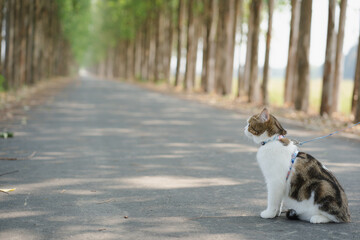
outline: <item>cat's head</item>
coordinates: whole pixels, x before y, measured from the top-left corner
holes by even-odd
[[[283,128],[279,122],[274,116],[270,114],[268,109],[264,108],[261,113],[253,115],[253,116],[248,119],[248,123],[244,131],[246,136],[253,140],[256,143],[261,143],[261,142],[266,140],[275,135],[286,135],[287,131]]]

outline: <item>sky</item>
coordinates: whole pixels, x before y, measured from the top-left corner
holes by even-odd
[[[282,10],[277,9],[274,11],[273,26],[273,31],[270,56],[270,66],[273,68],[282,68],[286,67],[287,61],[289,36],[290,30],[291,10],[290,6],[282,7]],[[319,66],[324,63],[327,32],[328,10],[328,0],[314,0],[313,2],[310,44],[310,64],[313,66]],[[347,54],[352,47],[357,44],[359,35],[360,9],[360,0],[348,0],[348,3],[346,17],[343,53]],[[259,44],[259,65],[262,66],[264,61],[265,49],[265,34],[262,34]],[[235,66],[238,66],[240,58],[242,63],[245,61],[245,54],[246,50],[243,45],[242,48],[237,47],[235,51]],[[261,26],[263,33],[266,33],[267,21],[264,19]],[[338,20],[340,10],[337,6],[335,19]],[[338,25],[336,22],[336,29]]]

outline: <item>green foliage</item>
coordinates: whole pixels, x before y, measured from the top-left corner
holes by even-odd
[[[5,90],[5,80],[4,76],[0,74],[0,92],[6,91]]]
[[[91,21],[91,1],[87,0],[58,0],[59,14],[61,19],[62,25],[62,29],[66,38],[70,42],[74,56],[78,63],[84,62],[84,57],[89,45],[90,41],[89,36],[89,32]]]
[[[104,58],[108,49],[114,48],[120,41],[134,39],[137,33],[144,24],[154,18],[159,10],[176,11],[178,0],[82,0],[57,0],[64,34],[69,41],[78,64],[83,65],[88,65],[98,61]],[[197,11],[201,11],[201,4],[196,4]]]

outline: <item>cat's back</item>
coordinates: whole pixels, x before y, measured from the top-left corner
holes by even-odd
[[[314,204],[318,205],[320,210],[335,217],[340,222],[350,222],[350,217],[347,198],[343,189],[338,181],[333,174],[316,159],[309,154],[303,152],[299,152],[294,165],[294,171],[290,180],[290,187],[289,196],[290,198],[299,202],[310,199],[312,196],[314,199]]]

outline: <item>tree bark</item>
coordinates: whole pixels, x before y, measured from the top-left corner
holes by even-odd
[[[360,76],[360,34],[359,36],[358,44],[357,57],[356,68],[354,80],[354,86],[353,90],[352,99],[351,112],[355,114],[356,109],[356,105],[359,98],[359,94]]]
[[[251,45],[251,55],[249,79],[249,85],[248,102],[258,102],[259,100],[258,71],[258,46],[259,40],[260,24],[260,20],[262,1],[260,0],[252,0],[251,5],[251,9],[253,17],[250,19],[254,22],[252,23],[253,29],[251,39],[252,44]]]
[[[338,111],[339,95],[339,88],[340,82],[342,78],[343,66],[343,52],[344,33],[346,16],[347,0],[341,0],[340,6],[340,10],[339,27],[337,38],[335,64],[335,69],[333,90],[332,97],[332,107],[331,112],[336,112]]]
[[[135,60],[134,66],[135,78],[141,78],[142,74],[142,60],[143,46],[142,42],[144,33],[139,29],[136,35],[135,42],[135,46],[134,50]]]
[[[2,75],[4,74],[3,71],[2,52],[2,31],[3,21],[4,15],[3,15],[5,4],[5,0],[0,0],[0,75]],[[0,89],[2,89],[2,87],[4,86],[0,85]],[[1,85],[1,81],[0,83]]]
[[[219,14],[218,39],[217,43],[218,51],[217,57],[218,65],[218,71],[216,74],[217,92],[224,95],[231,93],[231,89],[233,76],[233,62],[235,29],[236,23],[236,8],[239,1],[231,0],[223,0],[219,6]]]
[[[196,68],[197,43],[197,38],[195,30],[194,11],[193,13],[194,0],[189,0],[188,3],[188,18],[187,39],[187,48],[186,67],[184,83],[184,90],[193,90],[195,80]]]
[[[15,2],[13,1],[7,1],[7,7],[6,5],[7,10],[6,17],[6,41],[5,64],[5,89],[9,89],[14,87],[13,79],[14,75],[13,74],[14,50],[14,33],[15,25],[14,27],[15,9],[16,11]]]
[[[202,87],[205,92],[213,93],[215,90],[215,79],[216,73],[215,69],[216,57],[216,37],[218,21],[218,17],[219,13],[218,0],[208,0],[210,1],[205,0],[205,8],[206,6],[205,13],[205,34],[204,43],[203,48],[204,46],[203,55],[204,53],[202,80]]]
[[[262,99],[263,105],[267,105],[269,104],[268,93],[268,89],[269,69],[269,65],[270,45],[271,41],[272,25],[272,21],[274,6],[274,0],[268,0],[268,28],[266,40],[266,49],[264,66],[263,71],[262,93]]]
[[[171,59],[172,55],[173,37],[174,33],[173,28],[173,11],[170,5],[167,10],[165,20],[166,18],[166,25],[164,28],[164,33],[165,31],[163,42],[164,40],[163,65],[163,71],[164,79],[166,79],[168,84],[170,85],[171,77],[170,70],[171,72]]]
[[[329,0],[328,21],[327,38],[325,58],[323,77],[323,82],[320,111],[320,115],[322,116],[325,114],[331,115],[332,95],[332,91],[331,93],[333,83],[334,69],[334,60],[335,26],[335,16],[336,0]]]
[[[284,99],[285,104],[289,105],[293,103],[295,99],[295,95],[296,91],[295,86],[297,86],[297,82],[296,67],[297,66],[296,59],[297,46],[299,30],[300,10],[300,0],[291,0],[291,13],[290,34],[289,41],[288,58],[286,70],[285,82]]]
[[[208,56],[209,48],[208,46],[210,29],[211,21],[211,17],[212,3],[213,1],[202,0],[203,6],[204,6],[203,21],[203,26],[204,30],[203,31],[203,46],[202,44],[203,50],[202,68],[201,79],[201,89],[203,92],[207,92],[207,71],[208,63],[207,65],[208,60]]]
[[[309,63],[310,36],[311,24],[312,4],[312,0],[303,0],[301,4],[301,8],[299,34],[297,57],[297,68],[298,82],[296,94],[295,109],[298,110],[307,111],[309,102],[309,77],[310,79],[309,72],[310,68]]]
[[[243,41],[243,11],[243,0],[239,0],[239,6],[240,4],[239,11],[239,17],[240,35],[240,42],[239,47],[241,50],[241,46]],[[244,91],[244,81],[241,69],[241,63],[239,63],[238,72],[238,82],[237,97],[239,97],[241,96],[243,91]]]
[[[251,53],[251,51],[253,42],[252,40],[254,28],[254,22],[253,17],[254,19],[254,13],[252,10],[252,2],[250,5],[250,11],[248,20],[247,39],[246,41],[247,43],[246,57],[244,69],[243,79],[242,84],[240,87],[244,89],[247,96],[249,95],[250,67],[252,59],[251,61],[252,54]]]
[[[149,51],[149,42],[148,37],[149,39],[149,33],[148,24],[144,24],[142,34],[142,48],[141,67],[141,78],[142,80],[147,79],[148,73],[148,69]]]
[[[162,46],[163,48],[162,37],[163,29],[161,29],[162,21],[162,11],[156,8],[155,13],[155,20],[154,18],[155,24],[154,23],[155,31],[154,30],[155,37],[155,48],[154,53],[155,51],[154,72],[154,81],[156,82],[160,80],[162,72],[162,63],[159,58],[162,58]]]
[[[177,59],[176,72],[174,85],[177,87],[180,81],[180,73],[182,50],[182,41],[184,37],[183,25],[185,10],[185,0],[179,0],[178,12],[177,31]]]
[[[356,107],[355,114],[354,123],[360,122],[360,97],[357,97],[356,103]],[[359,79],[360,77],[360,69],[359,71],[360,67],[359,58],[358,58],[356,74],[357,74],[357,79]],[[357,87],[357,92],[360,93],[360,84],[358,84]],[[358,82],[360,81],[358,80],[357,80]]]

